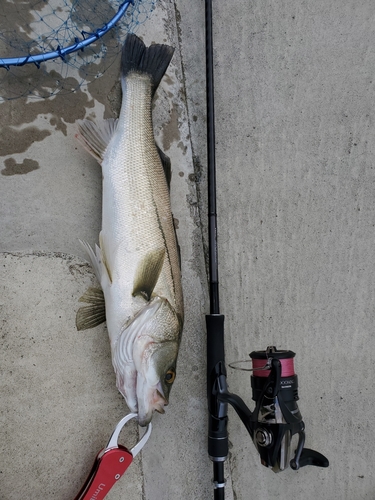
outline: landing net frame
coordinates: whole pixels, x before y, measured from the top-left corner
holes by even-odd
[[[117,60],[127,33],[131,32],[135,33],[155,9],[157,0],[27,0],[6,0],[0,13],[0,105],[7,101],[22,98],[29,102],[33,100],[53,98],[59,94],[66,95],[85,88],[103,75]]]
[[[75,38],[75,43],[66,47],[58,47],[52,51],[35,55],[28,54],[20,57],[0,58],[0,67],[3,67],[9,70],[11,66],[21,66],[32,63],[39,67],[41,62],[44,62],[53,59],[60,58],[65,61],[65,56],[72,53],[83,49],[103,36],[121,19],[128,9],[129,5],[134,5],[134,0],[127,0],[121,4],[115,16],[102,26],[92,33],[88,33],[84,31],[81,31],[82,39]]]

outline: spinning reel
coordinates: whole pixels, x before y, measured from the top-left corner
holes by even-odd
[[[295,353],[291,351],[279,350],[272,346],[263,351],[253,351],[250,355],[253,364],[251,377],[252,397],[255,402],[255,408],[252,412],[240,397],[227,391],[225,368],[222,363],[218,363],[210,375],[217,378],[213,383],[210,398],[211,407],[218,417],[209,428],[209,454],[213,461],[220,461],[220,456],[226,456],[225,450],[220,448],[220,437],[226,430],[226,404],[231,404],[246,427],[259,454],[262,464],[276,472],[282,471],[290,465],[293,470],[309,465],[328,467],[329,463],[325,456],[316,451],[304,447],[305,439],[305,426],[297,404],[298,398],[298,381],[294,369],[294,359]],[[292,439],[293,435],[298,435],[298,442],[292,459],[290,459],[291,453]],[[214,454],[210,453],[211,448]]]

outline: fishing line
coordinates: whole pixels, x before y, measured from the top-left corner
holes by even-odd
[[[253,366],[254,377],[267,377],[271,374],[270,366],[269,369],[265,368],[264,362],[264,358],[258,358],[252,357],[251,361]],[[286,358],[280,359],[281,369],[281,377],[291,377],[295,375],[294,366],[294,361],[293,357],[289,357],[291,358]],[[254,357],[254,353],[253,354]]]
[[[228,364],[229,367],[237,370],[251,372],[256,372],[253,376],[264,377],[268,377],[270,374],[272,361],[272,357],[270,357],[266,354],[267,361],[265,362],[263,356],[258,359],[254,358],[246,360],[241,360],[234,362]],[[281,376],[286,377],[295,375],[294,366],[294,361],[293,357],[289,358],[280,360],[281,366]],[[247,368],[243,366],[250,363],[252,364],[252,368]],[[258,351],[259,353],[262,351]]]
[[[251,368],[246,368],[240,365],[245,364],[252,363],[251,359],[248,360],[240,360],[235,362],[229,363],[228,364],[229,367],[234,369],[237,370],[251,372],[258,370],[269,370],[270,368],[270,363],[267,359],[267,363],[262,366],[253,367]]]

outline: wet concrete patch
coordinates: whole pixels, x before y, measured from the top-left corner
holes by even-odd
[[[168,123],[164,126],[163,131],[163,146],[164,150],[170,149],[171,145],[174,141],[178,141],[180,139],[179,124],[179,112],[178,108],[175,104],[170,112],[170,119]]]
[[[41,130],[34,126],[28,127],[21,130],[17,130],[10,126],[6,126],[2,128],[2,133],[0,137],[0,156],[6,156],[12,154],[25,152],[35,141],[43,141],[43,139],[52,133],[48,130]]]
[[[4,161],[5,167],[7,167],[0,171],[2,175],[7,176],[19,175],[26,174],[41,167],[37,161],[31,159],[25,158],[22,163],[17,163],[14,158],[9,158]]]
[[[29,102],[23,97],[16,100],[3,101],[0,105],[0,111],[3,123],[7,123],[13,126],[19,126],[25,124],[34,122],[39,115],[52,116],[50,123],[55,127],[55,130],[60,131],[67,136],[67,127],[66,123],[72,123],[86,116],[86,109],[94,107],[94,100],[89,98],[86,93],[80,90],[80,89],[67,95],[59,95],[52,99],[42,99]],[[21,151],[8,148],[6,153],[4,153],[3,146],[12,141],[12,136],[14,136],[14,130],[7,127],[3,128],[0,140],[0,154],[5,155]],[[22,151],[28,149],[23,147]]]

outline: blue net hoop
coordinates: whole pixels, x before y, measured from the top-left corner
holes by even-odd
[[[19,98],[34,99],[47,98],[60,94],[70,93],[102,76],[116,61],[127,33],[136,31],[149,17],[158,0],[12,0],[4,2],[0,15],[0,103]]]
[[[130,4],[134,5],[134,0],[128,0],[123,3],[114,17],[103,26],[99,28],[93,33],[88,33],[84,31],[81,31],[82,39],[75,38],[75,43],[66,47],[57,47],[56,50],[37,55],[26,55],[22,57],[6,58],[0,58],[0,66],[8,69],[12,66],[22,66],[26,64],[32,63],[39,67],[41,62],[44,62],[53,59],[60,58],[65,60],[65,56],[79,50],[82,50],[89,45],[100,38],[108,32],[122,17],[124,15]]]

